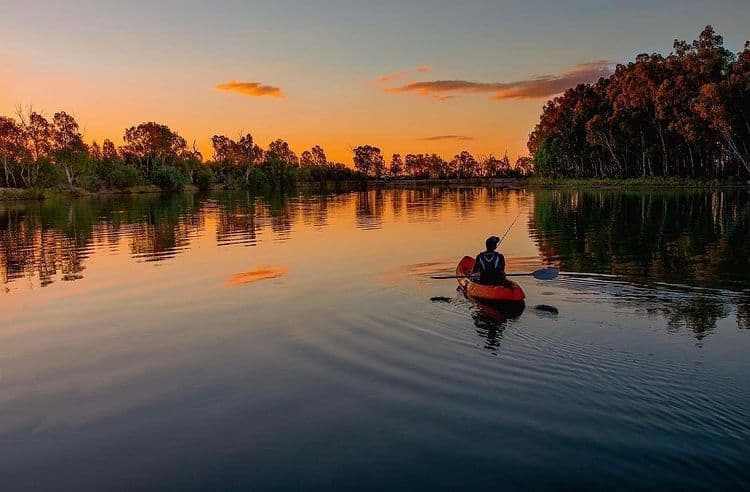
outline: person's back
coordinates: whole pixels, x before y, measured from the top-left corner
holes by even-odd
[[[505,260],[503,255],[495,251],[500,240],[495,235],[487,239],[486,244],[487,250],[477,255],[473,270],[474,273],[479,273],[479,277],[478,282],[482,284],[491,285],[501,285],[505,283]]]

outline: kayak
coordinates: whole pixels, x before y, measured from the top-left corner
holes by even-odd
[[[458,264],[456,270],[459,286],[464,293],[468,296],[481,301],[493,303],[523,303],[525,298],[525,294],[519,285],[508,279],[506,285],[485,285],[474,282],[471,278],[466,278],[471,274],[475,262],[474,258],[466,256]]]

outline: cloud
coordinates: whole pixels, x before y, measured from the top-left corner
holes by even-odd
[[[469,141],[474,139],[470,136],[458,135],[438,135],[436,136],[432,136],[419,138],[418,140],[427,141]]]
[[[386,73],[377,78],[377,83],[385,83],[402,79],[411,71],[407,69],[402,69],[394,72]],[[414,70],[416,72],[425,73],[431,71],[431,67],[424,64],[422,64],[415,67]]]
[[[440,100],[451,95],[460,94],[489,93],[494,100],[543,98],[564,92],[567,89],[582,83],[591,83],[612,73],[613,62],[608,60],[599,60],[576,65],[559,75],[545,75],[529,79],[510,82],[477,82],[462,80],[417,81],[402,86],[386,88],[386,93],[413,93],[425,96],[431,96]]]
[[[254,97],[258,97],[267,96],[277,98],[282,98],[283,94],[281,89],[277,87],[262,84],[258,82],[241,82],[233,80],[229,82],[217,84],[216,89],[224,91],[236,92],[243,95]]]
[[[403,78],[408,72],[404,70],[400,70],[400,71],[389,73],[384,74],[378,77],[377,81],[381,83],[385,83]]]

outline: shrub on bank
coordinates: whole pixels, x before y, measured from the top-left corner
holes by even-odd
[[[112,171],[109,177],[109,187],[120,190],[124,190],[141,184],[141,177],[137,169],[131,165],[118,165],[113,167]]]
[[[156,169],[153,174],[153,183],[165,191],[180,191],[187,182],[186,178],[180,170],[173,166],[165,165],[167,166],[161,166]]]
[[[209,191],[213,186],[217,179],[211,169],[206,166],[200,166],[196,173],[195,178],[195,183],[199,190],[204,191]]]
[[[0,188],[0,200],[43,200],[45,197],[43,192],[36,188],[23,189],[21,188]]]

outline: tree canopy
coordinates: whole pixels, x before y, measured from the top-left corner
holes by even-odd
[[[530,135],[528,144],[538,175],[550,177],[581,177],[620,178],[653,176],[703,178],[750,178],[750,44],[736,55],[725,48],[721,37],[708,25],[694,42],[675,41],[672,52],[666,57],[659,54],[641,54],[631,63],[617,66],[613,74],[592,84],[582,84],[568,90],[545,105],[538,123]]]

